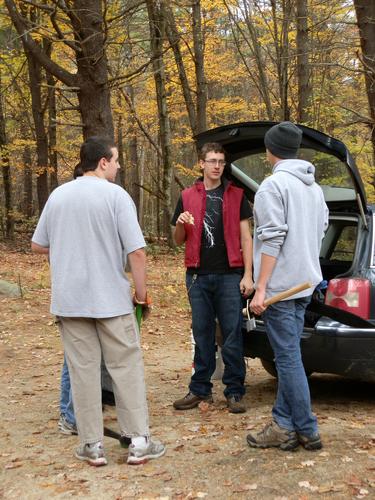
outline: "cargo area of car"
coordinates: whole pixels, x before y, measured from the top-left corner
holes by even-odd
[[[358,231],[360,220],[359,216],[352,214],[331,213],[329,220],[329,224],[323,240],[320,256],[320,263],[324,280],[330,280],[347,274],[352,267],[356,252]]]
[[[344,276],[349,275],[352,267],[357,247],[358,226],[361,222],[359,216],[354,214],[330,213],[329,224],[323,240],[320,255],[320,262],[323,278],[323,282],[319,292],[314,293],[314,299],[319,302],[324,302],[327,289],[330,280]],[[322,315],[311,311],[308,308],[305,315],[305,328],[313,328]]]

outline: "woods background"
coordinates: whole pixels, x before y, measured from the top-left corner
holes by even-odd
[[[105,134],[114,137],[119,147],[121,169],[118,182],[132,195],[137,207],[141,225],[147,237],[166,237],[171,243],[169,221],[180,189],[191,182],[197,173],[197,159],[193,136],[209,128],[235,122],[257,120],[292,120],[318,129],[343,141],[353,154],[362,175],[370,201],[374,202],[375,130],[375,2],[371,0],[180,0],[174,1],[154,0],[0,0],[0,144],[1,166],[0,193],[0,239],[11,239],[31,232],[50,193],[56,186],[71,179],[82,140],[91,135]]]

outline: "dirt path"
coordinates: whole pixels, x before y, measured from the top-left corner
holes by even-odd
[[[62,349],[57,330],[49,313],[49,287],[48,268],[43,257],[9,251],[0,246],[0,279],[16,282],[20,274],[24,296],[18,299],[0,298],[0,380],[2,397],[0,401],[0,498],[13,499],[87,498],[184,499],[205,498],[210,499],[245,498],[264,499],[375,498],[375,385],[348,381],[334,377],[315,375],[310,379],[314,408],[318,416],[325,447],[322,451],[313,453],[301,449],[290,454],[276,450],[252,450],[246,445],[245,437],[248,432],[260,428],[268,421],[276,383],[261,367],[258,361],[250,360],[248,364],[246,401],[250,410],[244,415],[231,415],[226,409],[220,380],[214,383],[214,406],[185,412],[173,411],[172,401],[185,393],[191,365],[189,313],[184,286],[184,275],[181,256],[158,255],[150,259],[149,282],[155,305],[153,315],[142,328],[152,434],[167,444],[167,454],[159,460],[137,467],[128,467],[124,461],[127,452],[114,440],[104,438],[109,466],[96,469],[78,462],[72,455],[78,439],[58,434],[57,429],[59,410],[59,383],[62,358]],[[117,430],[114,408],[106,408],[105,424]]]

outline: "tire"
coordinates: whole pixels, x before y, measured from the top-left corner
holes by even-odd
[[[277,378],[277,372],[276,367],[274,361],[270,361],[263,359],[265,358],[260,358],[261,363],[264,369],[272,376],[276,378]],[[306,371],[306,368],[305,370],[306,376],[309,377],[312,373],[312,371]]]

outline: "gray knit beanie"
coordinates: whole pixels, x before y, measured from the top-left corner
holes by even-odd
[[[278,158],[287,159],[297,158],[298,150],[301,144],[302,136],[302,131],[294,124],[288,121],[284,121],[270,128],[265,135],[264,140],[265,146],[272,154]]]

